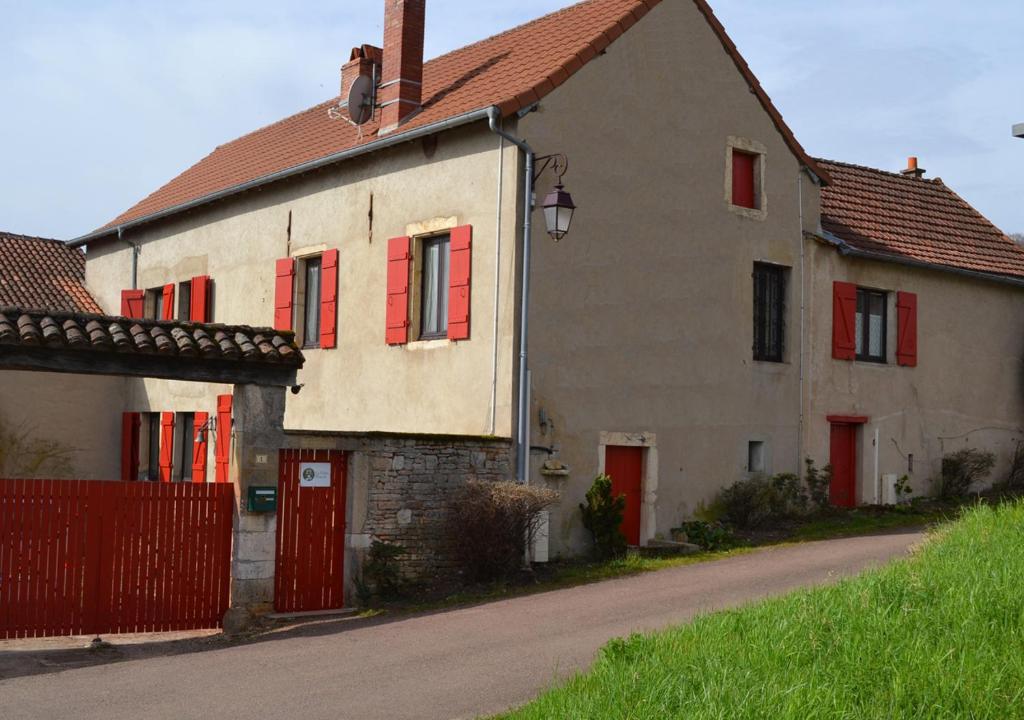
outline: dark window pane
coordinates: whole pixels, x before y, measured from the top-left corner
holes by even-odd
[[[146,479],[156,481],[159,477],[159,454],[160,432],[160,413],[148,413],[149,426],[148,431],[148,458]]]
[[[859,288],[857,292],[856,336],[856,359],[880,362],[885,362],[886,355],[885,346],[886,324],[886,293]]]
[[[180,428],[181,445],[179,455],[180,469],[181,467],[180,476],[182,481],[189,482],[192,478],[192,468],[194,441],[194,427],[193,429],[194,415],[191,413],[178,413],[178,421]]]
[[[179,283],[178,290],[178,313],[177,318],[184,321],[191,320],[191,281],[187,281]]]
[[[305,293],[304,318],[304,347],[318,347],[320,338],[321,270],[321,261],[319,257],[308,259],[305,263]]]
[[[753,276],[754,282],[754,306],[753,310],[754,328],[754,358],[758,360],[781,362],[783,358],[784,347],[785,299],[785,268],[769,264],[755,263]]]
[[[421,313],[421,328],[420,337],[443,337],[447,332],[448,283],[449,271],[449,235],[424,240],[422,244]]]

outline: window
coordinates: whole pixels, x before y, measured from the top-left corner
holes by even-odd
[[[144,319],[158,320],[163,318],[163,287],[158,287],[145,290],[144,305]]]
[[[447,337],[449,270],[450,236],[446,235],[422,239],[420,290],[420,338],[425,339]]]
[[[191,320],[192,281],[183,281],[178,284],[178,306],[177,319],[183,321]]]
[[[747,471],[753,473],[761,473],[765,472],[765,441],[748,441],[748,452]]]
[[[320,348],[320,326],[322,286],[321,277],[322,260],[320,255],[299,259],[296,287],[295,316],[296,332],[304,348]]]
[[[736,206],[756,210],[760,208],[758,185],[760,155],[733,148],[732,153],[732,204]]]
[[[886,362],[886,311],[887,297],[885,292],[858,288],[855,321],[855,359],[882,363]]]
[[[755,360],[775,362],[783,362],[785,315],[785,291],[786,269],[780,266],[763,263],[755,263],[753,275],[753,356]]]
[[[177,413],[176,425],[179,439],[177,457],[177,463],[179,470],[179,479],[184,482],[191,482],[192,478],[194,438],[194,413]]]
[[[146,445],[146,469],[143,480],[157,481],[159,477],[159,457],[161,428],[160,413],[143,413],[143,435]]]

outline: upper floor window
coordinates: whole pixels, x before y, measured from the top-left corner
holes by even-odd
[[[295,309],[295,323],[297,336],[305,348],[320,348],[320,329],[322,290],[322,257],[317,255],[299,259],[298,264]]]
[[[746,138],[729,136],[727,140],[726,167],[725,200],[730,211],[748,218],[762,220],[766,217],[767,201],[764,185],[766,148],[759,142]]]
[[[857,287],[856,296],[855,335],[855,349],[856,359],[883,363],[886,362],[886,336],[887,328],[886,313],[887,297],[885,292]]]
[[[164,306],[164,287],[158,287],[145,290],[144,305],[144,319],[158,320],[165,319]]]
[[[448,328],[448,301],[450,246],[450,235],[446,235],[424,238],[421,242],[420,273],[420,338],[425,339],[446,337]]]
[[[778,362],[782,362],[784,350],[785,298],[786,269],[780,266],[764,263],[755,263],[753,275],[753,356],[755,360]]]

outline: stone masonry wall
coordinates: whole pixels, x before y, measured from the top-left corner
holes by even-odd
[[[402,573],[408,579],[422,581],[450,577],[456,566],[444,550],[447,510],[454,494],[468,480],[495,481],[510,480],[513,468],[512,447],[509,441],[468,438],[425,439],[424,438],[378,438],[364,447],[368,462],[367,505],[365,532],[383,541],[397,543],[406,548],[401,558]]]

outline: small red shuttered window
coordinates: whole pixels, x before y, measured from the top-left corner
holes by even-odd
[[[294,258],[284,258],[277,260],[276,265],[274,315],[274,330],[292,330],[292,324],[295,266]]]
[[[204,427],[208,421],[209,414],[205,412],[195,412],[191,430],[193,439],[192,478],[193,483],[206,483],[206,476],[208,445],[207,432]]]
[[[159,468],[159,478],[160,482],[171,482],[172,476],[175,416],[173,412],[161,412],[160,429]]]
[[[200,322],[205,323],[211,321],[210,309],[210,305],[212,282],[209,276],[196,276],[191,279],[190,285],[191,289],[189,315],[189,319],[194,322]]]
[[[220,483],[229,482],[229,468],[231,445],[231,424],[233,395],[228,394],[217,396],[217,415],[215,448],[216,482]]]
[[[857,289],[856,284],[836,281],[833,284],[833,316],[832,339],[832,355],[834,359],[849,360],[854,360],[856,353],[856,327]]]
[[[386,342],[391,345],[408,343],[408,318],[409,298],[410,237],[402,236],[389,239],[387,250],[387,295],[386,318]]]
[[[897,295],[896,307],[897,311],[897,328],[898,338],[896,355],[898,364],[902,366],[915,367],[917,363],[917,295],[914,293],[899,291]]]
[[[732,154],[732,205],[753,209],[758,207],[756,192],[755,174],[758,155],[733,149]]]
[[[124,317],[136,319],[142,319],[144,316],[144,306],[145,290],[126,290],[121,291],[121,303],[120,314]]]
[[[450,236],[448,322],[447,337],[452,340],[461,340],[469,338],[470,304],[471,252],[472,226],[467,225],[452,228]]]
[[[334,348],[337,344],[337,307],[338,285],[338,260],[339,254],[337,249],[332,249],[324,252],[321,258],[321,297],[320,320],[320,348]]]
[[[140,442],[141,414],[137,412],[124,412],[122,418],[121,474],[121,481],[137,481],[140,457]]]

